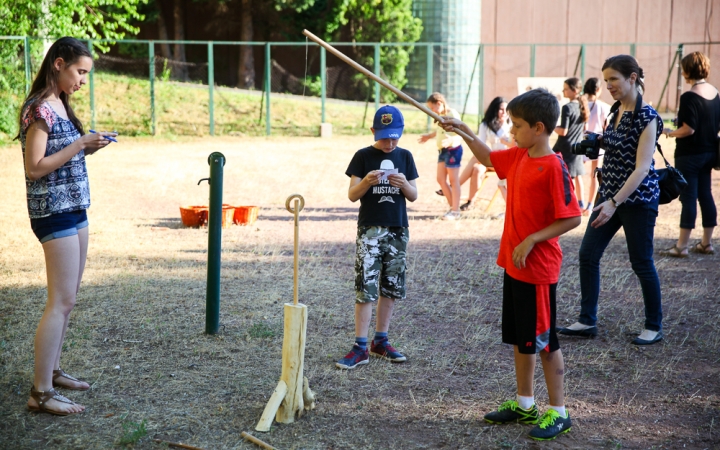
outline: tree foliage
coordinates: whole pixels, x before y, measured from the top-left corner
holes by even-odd
[[[71,36],[82,39],[121,39],[127,34],[136,34],[139,30],[132,22],[142,20],[143,16],[138,13],[138,7],[149,0],[84,0],[80,2],[73,0],[0,0],[0,36],[26,36],[56,38],[63,36]],[[5,40],[0,42],[0,139],[3,134],[13,136],[16,132],[17,126],[16,122],[17,110],[25,92],[24,40]],[[31,44],[32,60],[36,61],[42,57],[43,42],[33,40]],[[108,49],[108,44],[97,43],[96,47],[102,50]]]

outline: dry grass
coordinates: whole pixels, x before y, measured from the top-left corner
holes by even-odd
[[[686,260],[657,259],[664,295],[666,340],[660,345],[640,349],[628,343],[643,326],[640,286],[631,271],[622,235],[613,240],[604,257],[599,338],[592,341],[561,339],[567,367],[567,400],[574,422],[573,431],[551,443],[539,444],[528,439],[525,425],[491,426],[480,421],[483,414],[514,393],[512,350],[500,342],[501,270],[494,264],[502,223],[490,216],[503,210],[501,201],[488,216],[479,208],[455,224],[435,220],[447,207],[435,193],[435,153],[430,144],[421,147],[410,134],[401,142],[413,151],[418,162],[420,198],[412,207],[407,300],[398,304],[391,330],[392,341],[410,357],[404,365],[376,361],[350,373],[336,370],[333,362],[346,353],[353,339],[352,288],[356,204],[347,201],[345,168],[354,150],[369,143],[368,137],[308,138],[199,138],[173,142],[129,137],[88,159],[93,196],[89,261],[65,345],[64,369],[91,382],[92,390],[70,396],[89,407],[84,415],[66,418],[29,414],[24,407],[32,377],[33,333],[45,302],[44,263],[41,248],[31,233],[26,214],[19,146],[0,149],[0,184],[6,209],[0,220],[0,448],[110,448],[137,437],[135,448],[160,448],[151,438],[179,441],[205,448],[256,448],[240,438],[240,431],[252,431],[281,373],[282,303],[292,300],[292,217],[283,207],[286,196],[298,192],[307,200],[301,223],[300,296],[309,309],[306,373],[319,399],[318,408],[292,425],[277,425],[261,438],[281,449],[508,448],[714,448],[720,443],[719,418],[720,285],[717,256],[693,256]],[[260,219],[253,227],[233,227],[224,231],[220,335],[203,334],[207,231],[181,227],[178,205],[207,203],[208,187],[195,183],[208,175],[207,155],[213,151],[225,153],[225,202],[261,205]],[[560,323],[574,320],[578,310],[577,251],[585,224],[561,239],[566,254],[558,296]],[[669,247],[675,235],[679,204],[663,206],[656,232],[657,248]],[[536,395],[542,410],[548,405],[539,367]],[[137,432],[142,423],[148,435]]]

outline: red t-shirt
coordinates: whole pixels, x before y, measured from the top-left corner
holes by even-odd
[[[516,147],[506,150],[493,151],[489,156],[500,179],[507,179],[508,190],[505,221],[497,262],[512,278],[531,284],[553,284],[558,282],[562,261],[562,252],[557,237],[536,244],[526,259],[526,266],[523,270],[516,268],[512,260],[512,252],[529,235],[545,228],[559,219],[581,216],[581,212],[574,191],[573,184],[561,155],[554,154],[536,158],[528,157],[528,150]]]

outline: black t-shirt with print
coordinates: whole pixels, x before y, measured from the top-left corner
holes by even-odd
[[[388,180],[383,180],[377,185],[371,187],[360,200],[360,206],[358,220],[358,226],[408,227],[408,221],[406,209],[406,199],[400,188],[393,187]],[[385,170],[397,168],[399,173],[404,174],[407,180],[411,181],[419,178],[412,154],[407,150],[397,147],[391,153],[386,153],[372,146],[357,151],[353,157],[346,171],[346,175],[363,178],[370,172],[376,170]]]

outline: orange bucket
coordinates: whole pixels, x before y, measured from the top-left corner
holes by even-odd
[[[236,208],[229,205],[223,204],[222,211],[222,215],[221,224],[222,228],[228,228],[234,221],[234,217]]]
[[[236,206],[234,215],[233,222],[238,225],[252,225],[258,218],[259,206]]]
[[[180,206],[180,211],[182,223],[187,227],[199,227],[207,224],[208,216],[208,206],[190,206],[184,207]]]

